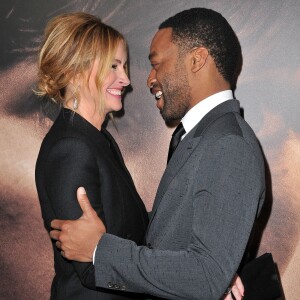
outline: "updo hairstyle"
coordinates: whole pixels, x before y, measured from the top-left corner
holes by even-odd
[[[78,74],[82,75],[87,70],[91,70],[95,60],[99,57],[99,65],[96,78],[96,83],[99,93],[99,109],[103,108],[103,101],[101,101],[101,86],[109,71],[117,48],[120,42],[123,43],[126,50],[126,43],[123,36],[117,31],[111,27],[102,23],[100,19],[92,15],[81,12],[76,12],[57,16],[50,20],[46,27],[44,35],[44,40],[39,51],[38,70],[38,81],[36,94],[40,96],[48,96],[55,102],[62,105],[71,99],[65,99],[66,88],[72,79]],[[74,87],[74,97],[78,97],[76,87]]]

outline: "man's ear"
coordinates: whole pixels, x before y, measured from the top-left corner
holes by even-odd
[[[206,64],[209,53],[207,49],[203,47],[193,48],[191,55],[191,71],[194,73],[198,72],[201,68],[202,69],[205,64]]]

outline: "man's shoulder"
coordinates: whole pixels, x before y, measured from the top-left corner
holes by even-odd
[[[243,136],[243,131],[240,125],[242,123],[246,123],[239,114],[238,114],[234,112],[228,112],[228,113],[218,116],[218,118],[211,120],[211,121],[202,131],[201,135],[204,137],[211,137],[215,139],[217,139],[221,137],[226,135],[230,135]]]

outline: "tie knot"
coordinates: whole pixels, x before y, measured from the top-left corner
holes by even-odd
[[[172,137],[177,136],[175,137],[180,137],[180,138],[184,135],[185,131],[184,127],[183,126],[182,122],[180,122],[174,131],[172,135]]]

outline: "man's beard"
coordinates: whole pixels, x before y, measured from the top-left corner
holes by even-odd
[[[164,104],[162,109],[161,114],[166,123],[177,121],[182,119],[189,109],[191,98],[190,92],[190,88],[188,84],[187,76],[182,70],[178,70],[178,72],[174,72],[177,74],[169,74],[168,79],[161,82],[163,90],[163,96]]]

